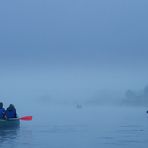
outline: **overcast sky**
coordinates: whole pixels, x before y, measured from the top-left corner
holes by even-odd
[[[68,0],[56,0],[52,1],[48,0],[9,0],[0,2],[0,54],[1,78],[2,84],[6,84],[5,80],[11,80],[13,78],[7,76],[9,75],[13,77],[14,81],[17,79],[23,81],[27,76],[37,81],[41,75],[47,78],[54,76],[57,82],[55,87],[59,86],[60,89],[66,78],[67,88],[72,83],[76,88],[77,84],[82,87],[89,85],[89,89],[92,86],[97,89],[98,85],[109,88],[113,86],[117,87],[121,85],[132,87],[137,86],[141,87],[147,84],[148,70],[147,71],[148,57],[148,43],[147,39],[148,35],[148,1],[146,0],[76,0],[72,1]],[[27,71],[34,71],[37,76],[36,80],[33,73],[32,75]],[[27,69],[20,74],[20,69]],[[41,81],[42,84],[49,83],[46,81]],[[16,72],[19,76],[19,79],[16,75]],[[26,73],[23,76],[22,73]]]

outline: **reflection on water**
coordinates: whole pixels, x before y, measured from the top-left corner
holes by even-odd
[[[14,127],[9,128],[11,127],[9,127],[5,128],[7,127],[3,128],[5,127],[2,128],[1,126],[0,131],[0,145],[2,145],[4,143],[9,143],[13,140],[17,138],[18,133],[20,129],[20,127],[18,126]]]

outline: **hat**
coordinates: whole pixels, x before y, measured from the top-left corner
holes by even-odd
[[[0,108],[3,108],[3,104],[4,103],[0,102]]]

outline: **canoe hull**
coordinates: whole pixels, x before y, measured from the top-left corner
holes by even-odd
[[[17,118],[13,118],[15,119],[3,120],[0,119],[0,128],[5,127],[18,127],[20,124],[20,120]]]

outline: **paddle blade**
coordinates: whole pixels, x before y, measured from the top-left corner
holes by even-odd
[[[28,121],[32,120],[32,116],[25,116],[18,119]]]

